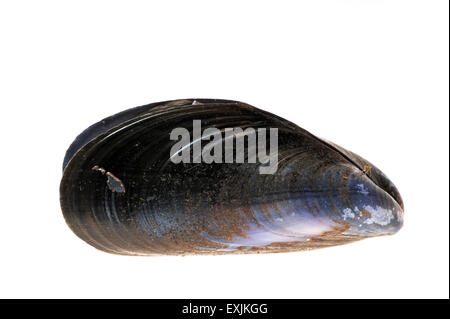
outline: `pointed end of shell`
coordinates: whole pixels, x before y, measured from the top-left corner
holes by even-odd
[[[392,235],[396,233],[402,228],[404,219],[404,210],[401,204],[386,191],[368,179],[364,178],[354,183],[350,183],[350,187],[352,191],[349,195],[352,206],[342,209],[340,217],[341,221],[349,224],[346,234],[364,237],[371,237],[388,235]]]

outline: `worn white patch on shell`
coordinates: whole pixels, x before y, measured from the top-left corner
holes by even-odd
[[[394,217],[391,210],[383,208],[384,207],[377,206],[374,208],[371,206],[367,205],[363,207],[371,214],[371,217],[367,219],[364,223],[369,224],[375,223],[384,226],[389,224],[390,222]]]
[[[353,213],[352,209],[349,208],[345,208],[343,211],[343,219],[346,220],[348,219],[346,218],[351,218],[351,219],[355,218],[355,214]]]
[[[363,184],[358,184],[357,187],[359,188],[358,192],[362,194],[367,195],[369,194],[369,192],[365,185]]]

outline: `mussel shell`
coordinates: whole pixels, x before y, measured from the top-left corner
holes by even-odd
[[[168,255],[246,253],[298,251],[342,244],[369,237],[393,234],[401,228],[403,221],[403,205],[399,192],[386,176],[372,164],[355,154],[327,141],[318,138],[289,121],[241,102],[223,100],[187,99],[152,104],[131,109],[112,116],[90,127],[77,138],[66,153],[60,191],[61,206],[67,223],[76,235],[96,248],[111,253],[129,255]],[[193,120],[201,120],[202,128],[278,128],[278,171],[272,175],[259,174],[260,163],[185,163],[175,164],[169,159],[171,147],[176,143],[168,138],[173,128],[182,127],[192,132]]]

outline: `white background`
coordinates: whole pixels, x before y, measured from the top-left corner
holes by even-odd
[[[449,82],[448,1],[220,1],[109,1],[1,1],[0,6],[0,72],[1,138],[0,175],[0,297],[50,297],[241,298],[341,298],[449,297],[449,156],[448,88]],[[64,154],[72,140],[90,124],[127,108],[158,101],[190,97],[220,98],[240,100],[285,117],[315,134],[341,145],[367,158],[384,171],[399,188],[406,206],[404,227],[396,236],[370,239],[344,246],[308,252],[268,255],[185,257],[121,257],[97,251],[75,236],[65,224],[59,205],[59,185]]]

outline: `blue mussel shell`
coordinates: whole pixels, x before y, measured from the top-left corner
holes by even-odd
[[[343,244],[366,238],[394,234],[402,227],[404,211],[402,198],[395,186],[378,168],[359,156],[339,146],[315,136],[289,121],[241,102],[209,99],[185,99],[151,104],[131,109],[105,119],[91,126],[78,136],[66,153],[60,190],[61,207],[67,223],[77,236],[98,249],[112,253],[126,255],[170,255],[285,252],[307,250]],[[169,138],[173,128],[182,127],[192,134],[195,120],[201,120],[202,129],[214,128],[223,133],[228,128],[278,129],[277,170],[272,174],[261,174],[259,169],[266,163],[237,162],[225,163],[173,163],[170,152],[176,141]],[[245,149],[245,159],[250,158],[250,150]]]

